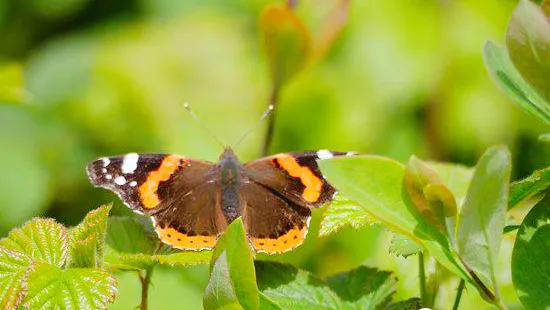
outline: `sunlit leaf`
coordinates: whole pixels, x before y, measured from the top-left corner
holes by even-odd
[[[343,303],[335,292],[325,283],[307,271],[285,264],[263,261],[256,261],[255,266],[256,270],[258,287],[262,293],[277,303],[284,309],[294,309],[298,310],[315,309],[342,309]]]
[[[10,250],[25,254],[35,260],[48,263],[55,266],[61,267],[65,264],[69,254],[68,243],[68,236],[66,228],[52,219],[36,218],[27,222],[20,228],[15,228],[9,233],[8,237],[0,240],[0,246]]]
[[[486,65],[494,80],[524,111],[550,124],[550,107],[546,101],[524,80],[512,63],[505,49],[490,41],[485,44],[484,51],[484,57]]]
[[[345,273],[333,276],[326,280],[328,285],[338,296],[343,302],[345,307],[351,309],[383,309],[391,300],[392,296],[396,290],[397,279],[388,272],[362,266],[358,268]]]
[[[358,229],[366,225],[378,222],[356,203],[338,194],[336,196],[324,212],[320,227],[319,236],[327,236],[334,233],[341,228],[347,226]]]
[[[338,157],[324,160],[319,162],[322,171],[329,181],[346,196],[357,202],[368,212],[389,228],[408,237],[421,245],[429,252],[443,265],[451,271],[469,281],[469,277],[465,271],[457,262],[452,253],[447,239],[432,226],[420,217],[413,215],[403,200],[403,180],[406,168],[400,163],[390,159],[376,156],[355,156],[353,157]]]
[[[399,256],[407,257],[424,251],[423,247],[414,242],[411,239],[397,233],[394,234],[390,243],[389,252]]]
[[[262,12],[259,22],[262,43],[267,56],[272,78],[273,88],[278,89],[302,68],[305,64],[308,58],[310,51],[311,40],[309,32],[302,22],[287,5],[270,5]]]
[[[542,8],[536,4],[528,0],[520,0],[511,17],[508,27],[506,40],[508,52],[513,63],[524,79],[544,98],[546,102],[550,102],[550,26],[548,18]],[[544,119],[548,121],[548,104],[546,104],[546,109],[539,111],[544,113]]]
[[[509,198],[508,209],[511,209],[528,199],[538,196],[536,200],[539,201],[543,198],[542,194],[546,192],[550,187],[550,168],[546,168],[544,169],[538,170],[526,178],[512,183],[510,187],[510,193]]]
[[[539,140],[545,142],[550,142],[550,133],[545,133],[547,134],[543,134],[539,136]]]
[[[85,268],[102,267],[103,263],[103,248],[107,227],[108,216],[111,209],[111,205],[106,205],[89,212],[81,223],[75,227],[69,230],[69,236],[71,256],[71,266]]]
[[[515,289],[518,296],[524,307],[529,310],[542,309],[546,309],[550,308],[550,294],[547,293],[550,286],[550,264],[548,259],[550,256],[550,206],[546,203],[540,203],[529,212],[524,220],[518,232],[512,256],[512,277]]]
[[[249,243],[245,234],[241,218],[236,218],[226,229],[224,233],[217,242],[215,249],[214,249],[210,266],[210,278],[204,294],[203,303],[205,309],[210,309],[229,308],[258,309],[260,302],[259,292],[256,282],[256,276],[252,254],[249,247]]]
[[[412,206],[417,209],[424,219],[436,227],[441,233],[446,234],[446,217],[453,217],[456,213],[456,203],[450,190],[446,188],[441,179],[434,170],[414,156],[412,156],[407,165],[405,170],[404,181],[405,190],[412,203]]]
[[[487,150],[479,161],[470,186],[466,200],[462,209],[457,239],[459,252],[464,262],[480,275],[481,279],[485,281],[491,281],[495,292],[497,292],[496,273],[495,269],[505,222],[505,214],[507,209],[511,167],[510,153],[506,147],[494,147]]]
[[[30,94],[25,90],[24,85],[23,71],[20,65],[13,63],[8,64],[0,64],[0,103],[20,104],[28,102],[30,99]]]
[[[452,193],[458,205],[463,201],[467,193],[468,187],[472,178],[474,172],[473,168],[457,164],[451,163],[431,162],[427,162],[427,165],[436,172],[445,185]]]
[[[27,270],[32,263],[32,259],[28,256],[18,252],[9,250],[0,246],[0,309],[16,309],[22,303],[25,289],[24,286]]]
[[[25,307],[32,309],[107,309],[109,304],[113,302],[117,292],[116,285],[116,279],[108,273],[99,269],[81,268],[74,268],[64,269],[44,263],[37,263],[32,266],[28,276],[27,295],[24,302]]]

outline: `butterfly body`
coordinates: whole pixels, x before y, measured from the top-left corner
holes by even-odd
[[[229,224],[238,217],[242,217],[245,230],[252,245],[259,252],[280,253],[293,249],[302,243],[306,235],[312,208],[317,207],[331,200],[336,190],[323,178],[315,160],[337,156],[352,155],[352,153],[331,152],[324,150],[315,152],[283,153],[241,164],[236,155],[230,148],[226,148],[216,164],[172,154],[141,154],[131,153],[120,156],[99,158],[90,163],[87,168],[89,179],[94,186],[108,189],[116,193],[127,206],[138,213],[151,216],[156,233],[163,242],[175,248],[186,250],[200,250],[213,248],[217,239]]]

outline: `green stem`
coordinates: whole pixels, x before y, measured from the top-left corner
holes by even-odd
[[[424,306],[425,306],[429,303],[427,299],[426,288],[426,277],[425,273],[424,256],[422,252],[420,252],[416,255],[418,255],[418,268],[419,276],[420,296],[422,301]]]
[[[458,310],[459,305],[463,290],[464,290],[465,284],[465,280],[463,279],[461,279],[459,285],[457,289],[457,293],[455,299],[454,304],[452,309],[454,310]]]
[[[145,277],[140,271],[139,276],[139,277],[141,284],[141,299],[140,310],[147,310],[148,308],[148,293],[152,275],[154,268],[153,266],[145,270]]]
[[[262,149],[262,156],[268,156],[269,148],[271,144],[273,137],[274,128],[276,112],[276,108],[279,101],[280,88],[276,86],[272,88],[269,100],[269,104],[273,106],[274,110],[268,120],[268,127]]]

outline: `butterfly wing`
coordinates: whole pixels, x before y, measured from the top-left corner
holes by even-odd
[[[216,180],[216,176],[212,169],[213,165],[208,162],[190,159],[178,155],[168,154],[141,154],[131,153],[120,156],[99,158],[88,165],[87,170],[90,181],[95,187],[102,187],[115,192],[127,206],[138,213],[152,216],[156,231],[162,241],[176,248],[199,250],[213,247],[217,237],[225,228],[227,224],[221,211],[220,194],[221,188]]]
[[[301,244],[305,238],[311,213],[310,208],[319,206],[331,200],[336,191],[323,177],[318,167],[316,160],[337,156],[351,155],[355,153],[331,152],[324,150],[315,152],[285,153],[275,155],[250,162],[244,165],[244,170],[249,181],[243,185],[240,194],[240,199],[243,206],[243,218],[248,236],[256,250],[269,253],[281,253],[293,249]]]

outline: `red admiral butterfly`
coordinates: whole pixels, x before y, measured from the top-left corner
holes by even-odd
[[[86,171],[93,186],[106,188],[116,193],[127,206],[138,213],[151,216],[155,230],[161,241],[175,248],[186,250],[200,250],[213,248],[217,239],[232,221],[241,215],[247,235],[256,251],[271,253],[280,253],[294,249],[302,243],[306,235],[312,207],[317,207],[331,200],[336,190],[323,178],[315,160],[354,154],[322,150],[315,152],[283,153],[241,164],[232,150],[226,147],[217,164],[170,154],[141,154],[131,153],[120,156],[99,158],[89,164]],[[271,105],[262,118],[266,117],[272,109]],[[187,110],[198,120],[186,103]]]

